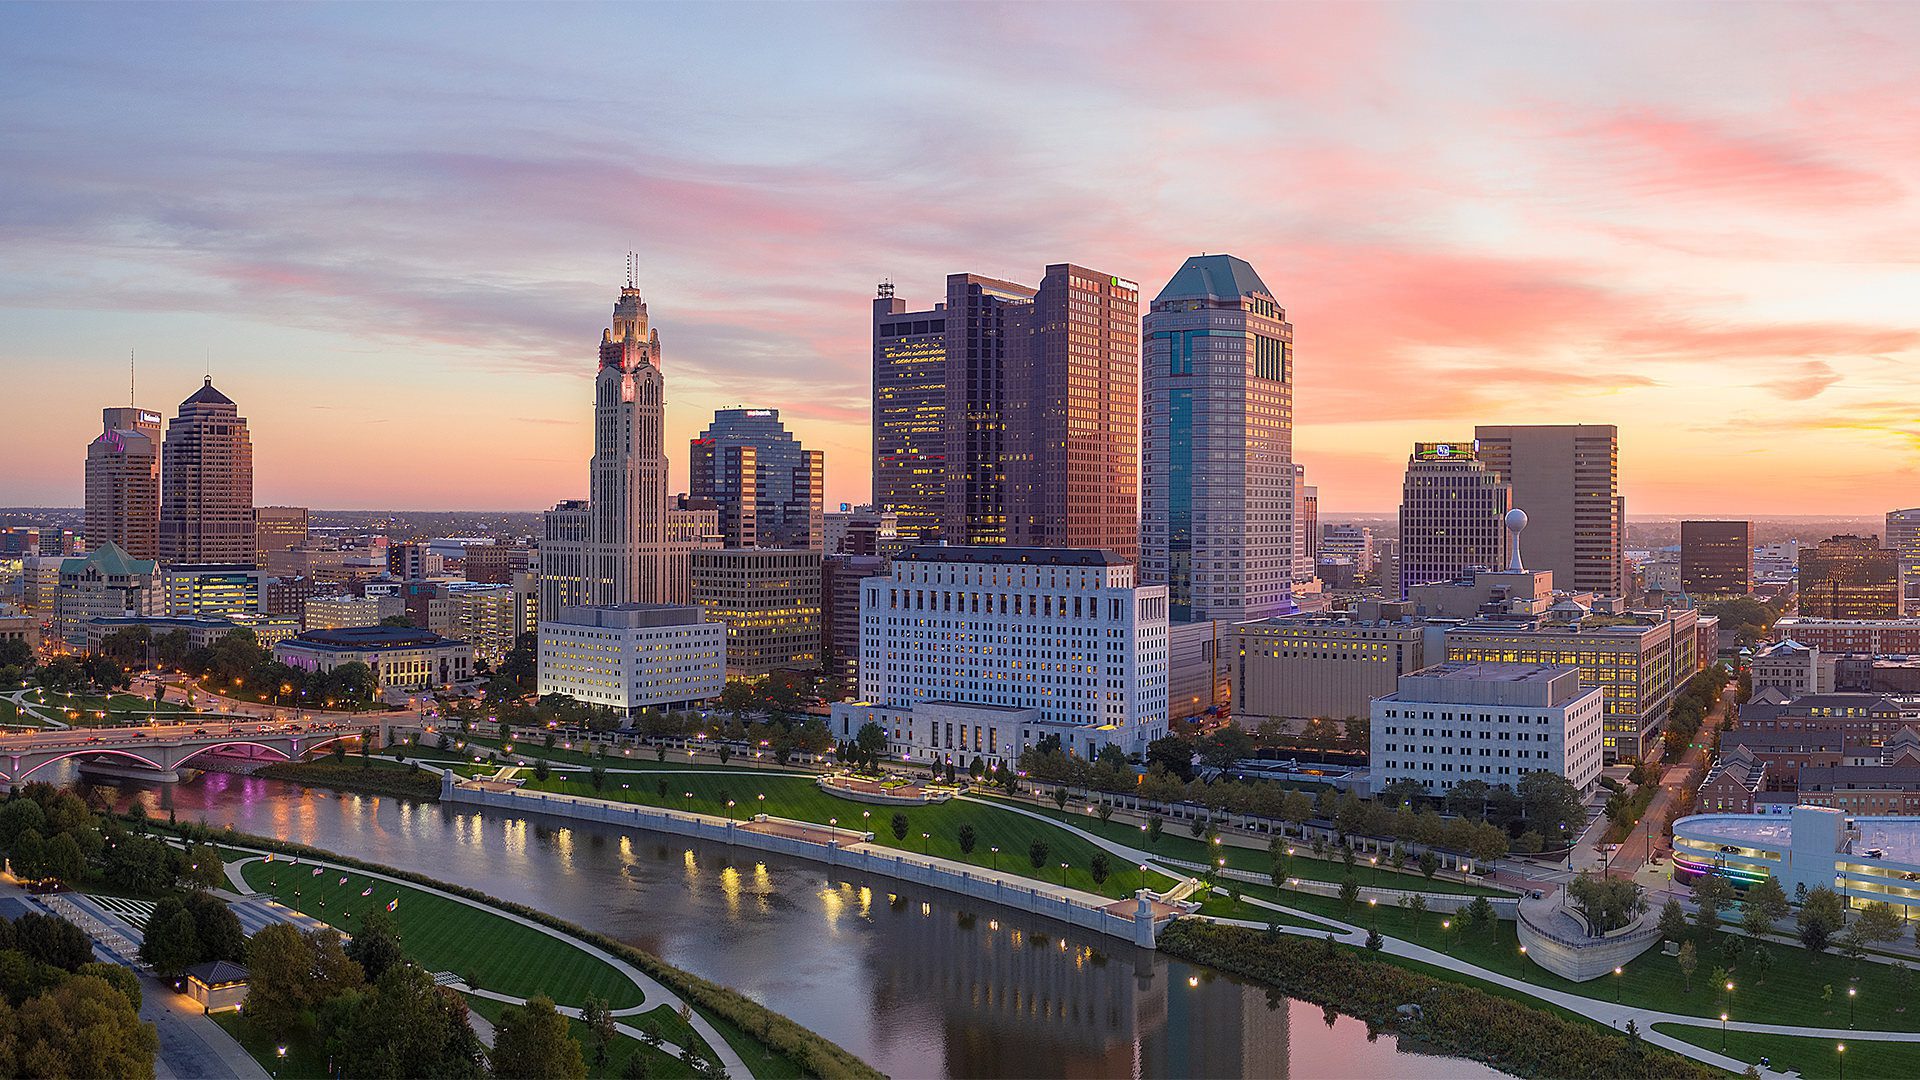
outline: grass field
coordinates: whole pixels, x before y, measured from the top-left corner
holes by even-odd
[[[618,1035],[609,1042],[607,1060],[599,1064],[594,1061],[591,1036],[585,1024],[576,1019],[568,1018],[569,1032],[580,1047],[590,1078],[615,1078],[624,1075],[629,1061],[637,1055],[646,1060],[648,1077],[665,1078],[692,1076],[691,1072],[679,1058],[623,1035]],[[664,1007],[644,1015],[649,1019],[657,1012],[665,1012],[679,1031],[668,1031],[668,1025],[653,1025],[666,1041],[685,1046],[691,1032],[672,1010]],[[507,1007],[506,1003],[468,995],[467,1000],[470,1010],[496,1024]],[[640,1018],[622,1017],[618,1022],[633,1027],[641,1027]],[[692,1045],[704,1051],[705,1043],[695,1037]]]
[[[428,801],[438,800],[440,788],[439,776],[426,770],[415,770],[408,765],[374,756],[363,763],[356,755],[349,755],[345,762],[335,762],[329,755],[303,762],[269,764],[256,770],[255,775],[265,778],[374,795],[384,795]]]
[[[1623,974],[1577,984],[1553,975],[1520,954],[1513,922],[1501,921],[1496,932],[1461,933],[1457,918],[1451,931],[1441,930],[1442,916],[1432,912],[1415,922],[1406,911],[1381,909],[1378,916],[1381,933],[1443,951],[1492,971],[1538,986],[1600,1000],[1620,1000],[1648,1008],[1716,1020],[1728,1005],[1724,984],[1712,981],[1713,970],[1724,965],[1719,943],[1732,936],[1721,932],[1711,944],[1702,936],[1695,942],[1701,959],[1689,987],[1674,957],[1653,948],[1625,966]],[[1899,1011],[1903,1005],[1892,970],[1885,964],[1859,963],[1857,984],[1848,982],[1857,965],[1833,953],[1811,956],[1796,946],[1768,943],[1772,963],[1764,975],[1737,966],[1724,977],[1735,984],[1731,1013],[1737,1021],[1844,1028],[1848,1024],[1847,987],[1858,988],[1856,1022],[1860,1029],[1920,1031],[1920,1010]],[[1824,1000],[1823,990],[1833,987],[1833,1001]],[[1350,921],[1366,924],[1365,914]]]
[[[604,790],[596,792],[583,774],[554,774],[543,782],[522,771],[528,790],[559,792],[744,819],[759,813],[828,825],[834,817],[842,829],[873,832],[877,844],[993,868],[1112,897],[1128,896],[1142,883],[1139,871],[1125,861],[1109,854],[1110,875],[1103,885],[1094,883],[1088,869],[1099,848],[1054,826],[997,807],[961,802],[902,808],[908,827],[904,839],[896,839],[889,826],[896,808],[858,803],[821,792],[809,776],[749,776],[720,771],[711,774],[664,776],[649,784],[644,778],[609,775]],[[971,854],[961,851],[956,837],[962,824],[972,824],[977,842]],[[1047,846],[1041,868],[1034,868],[1028,852],[1036,839]],[[1148,874],[1147,885],[1162,888],[1170,879]]]
[[[351,935],[366,912],[398,897],[395,917],[407,955],[431,971],[452,971],[482,988],[523,998],[544,994],[561,1004],[579,1006],[589,995],[605,998],[617,1009],[642,1001],[641,990],[611,965],[562,939],[512,921],[496,913],[408,886],[371,878],[364,873],[328,869],[317,877],[309,864],[278,861],[249,863],[242,871],[250,887],[272,894],[281,901]],[[373,892],[366,898],[359,894],[371,885]]]
[[[1192,836],[1185,825],[1168,824],[1157,844],[1150,845],[1141,826],[1115,820],[1103,823],[1096,814],[1085,813],[1085,803],[1068,803],[1081,809],[1062,811],[1051,805],[1012,804],[1065,822],[1100,837],[1174,859],[1207,864],[1224,857],[1230,868],[1266,875],[1271,870],[1271,857],[1265,849],[1238,847],[1228,844],[1210,845]],[[1360,885],[1459,895],[1512,895],[1511,891],[1439,879],[1428,880],[1416,872],[1397,871],[1383,861],[1376,867],[1363,858],[1357,862],[1353,875]],[[1307,844],[1291,843],[1296,853],[1287,860],[1287,873],[1292,877],[1337,884],[1345,879],[1347,872],[1341,860],[1314,858]]]
[[[1724,1035],[1725,1054],[1742,1061],[1755,1064],[1761,1056],[1769,1057],[1769,1067],[1777,1072],[1795,1071],[1805,1080],[1832,1080],[1842,1075],[1842,1053],[1836,1048],[1844,1043],[1844,1075],[1859,1080],[1897,1080],[1920,1076],[1920,1044],[1908,1041],[1859,1040],[1848,1041],[1730,1031]],[[1719,1029],[1656,1023],[1656,1030],[1718,1053],[1723,1047],[1723,1036]]]

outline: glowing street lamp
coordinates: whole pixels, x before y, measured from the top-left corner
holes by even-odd
[[[1849,1029],[1855,1028],[1855,1022],[1857,999],[1857,987],[1848,987],[1849,1007]]]
[[[1839,1062],[1839,1072],[1840,1080],[1844,1080],[1845,1072],[1845,1063],[1844,1053],[1846,1048],[1844,1043],[1840,1043],[1836,1045],[1836,1051]]]
[[[1615,981],[1616,995],[1616,1004],[1621,1003],[1621,993],[1622,977],[1624,973],[1624,968],[1617,965],[1613,972],[1616,977]]]

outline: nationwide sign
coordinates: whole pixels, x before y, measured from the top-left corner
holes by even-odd
[[[1416,443],[1413,457],[1418,461],[1476,460],[1478,447],[1477,440],[1471,443]]]

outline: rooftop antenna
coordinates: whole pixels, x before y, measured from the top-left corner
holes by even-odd
[[[627,254],[626,267],[627,271],[626,288],[637,288],[637,253],[630,250]]]
[[[130,347],[129,354],[129,408],[133,407],[135,402],[134,349]]]
[[[894,286],[890,278],[881,280],[878,286],[878,294],[879,298],[892,298],[894,295]]]

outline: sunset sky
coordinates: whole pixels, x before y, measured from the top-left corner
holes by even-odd
[[[1226,251],[1251,261],[1288,310],[1297,338],[1296,451],[1328,512],[1392,509],[1411,441],[1469,437],[1475,423],[1618,423],[1622,484],[1631,514],[1875,513],[1920,500],[1920,4],[1195,5],[786,4],[763,6],[19,5],[0,7],[0,383],[11,392],[0,428],[0,505],[80,504],[83,456],[104,405],[125,403],[128,348],[138,353],[140,404],[171,414],[208,368],[253,425],[257,502],[345,507],[533,509],[585,494],[595,350],[632,248],[664,350],[674,487],[685,486],[687,439],[723,404],[777,407],[805,443],[826,450],[829,503],[868,498],[869,298],[884,277],[913,305],[934,301],[950,271],[1036,282],[1046,262],[1071,261],[1159,288],[1188,254]]]

